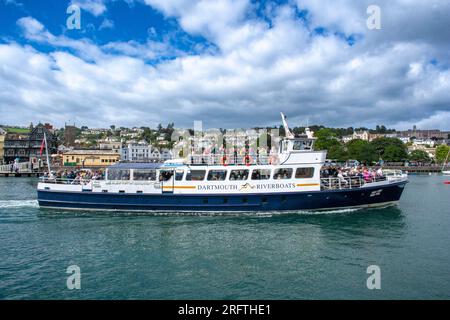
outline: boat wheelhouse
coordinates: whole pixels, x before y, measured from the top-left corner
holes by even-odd
[[[351,177],[321,177],[321,170],[326,158],[326,151],[314,151],[315,140],[308,130],[304,136],[294,137],[287,128],[288,137],[280,142],[278,154],[260,155],[217,154],[201,155],[192,155],[184,159],[171,160],[161,164],[149,163],[118,163],[108,168],[104,180],[71,180],[45,179],[38,184],[38,199],[40,207],[74,209],[160,211],[260,211],[283,210],[323,210],[341,208],[383,206],[394,204],[399,200],[408,177],[400,171],[385,172],[384,176],[365,179],[359,176]]]

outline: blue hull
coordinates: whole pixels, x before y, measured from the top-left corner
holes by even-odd
[[[344,190],[333,190],[310,192],[286,193],[254,194],[219,194],[197,195],[186,195],[165,193],[157,195],[141,194],[125,194],[77,192],[38,191],[38,200],[41,207],[73,209],[143,211],[163,211],[167,210],[176,211],[267,211],[290,210],[322,210],[340,208],[374,206],[394,203],[400,200],[406,181],[388,185],[367,188]]]

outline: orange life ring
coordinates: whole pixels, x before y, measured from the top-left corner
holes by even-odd
[[[228,165],[228,157],[224,155],[221,159],[220,162],[221,165],[226,166]]]
[[[279,159],[278,156],[274,155],[271,155],[269,158],[269,164],[273,165],[277,165],[279,163]]]
[[[250,155],[246,155],[244,158],[244,163],[246,166],[250,166],[253,162],[253,160],[251,156]]]

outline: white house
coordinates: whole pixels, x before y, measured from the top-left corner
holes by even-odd
[[[405,144],[410,142],[410,138],[408,137],[400,136],[402,137],[396,137],[403,142]]]
[[[152,146],[146,143],[138,142],[140,143],[129,143],[124,147],[121,150],[121,160],[124,161],[147,161],[152,160],[153,156],[152,151]]]
[[[169,160],[173,158],[172,152],[168,149],[164,148],[166,149],[162,149],[160,153],[160,160],[163,161]]]
[[[413,145],[419,146],[421,145],[423,146],[427,146],[434,147],[434,146],[436,142],[434,140],[430,139],[416,139],[412,140],[413,144]]]

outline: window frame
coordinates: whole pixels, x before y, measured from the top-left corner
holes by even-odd
[[[315,168],[313,167],[299,167],[297,168],[296,168],[294,177],[296,178],[294,179],[310,179],[314,177],[315,172]],[[309,175],[305,176],[298,177],[298,171],[302,169],[307,170],[311,172]]]
[[[185,181],[204,181],[206,177],[206,174],[207,170],[201,170],[196,169],[192,170],[188,170],[186,173],[185,177]],[[203,176],[202,179],[194,180],[192,178],[192,172],[195,172],[193,171],[199,172],[203,172]]]
[[[259,180],[267,180],[271,179],[272,173],[272,169],[253,169],[251,173],[250,178],[252,180],[258,181]],[[255,179],[253,176],[256,171],[268,171],[269,173],[263,176],[265,176],[268,178],[265,178]],[[260,174],[261,176],[261,173]]]
[[[230,170],[230,172],[228,180],[231,181],[247,181],[249,178],[250,174],[250,170],[248,169],[233,169],[235,170]],[[245,172],[246,170],[246,178],[244,179],[231,179],[231,175],[232,176],[234,172],[240,172],[238,171],[243,171]]]
[[[228,174],[228,170],[222,169],[211,169],[209,170],[208,171],[208,175],[207,173],[206,180],[209,181],[225,181],[227,178]],[[210,179],[210,174],[213,172],[220,172],[224,173],[223,178],[224,179],[220,179],[214,180]]]
[[[274,169],[273,176],[272,175],[273,180],[287,180],[291,179],[294,171],[293,168],[276,168],[278,169]],[[289,177],[285,178],[282,177],[278,179],[276,177],[278,171],[284,171],[282,170],[287,170],[288,172],[290,171]]]
[[[134,169],[133,172],[133,180],[138,181],[156,181],[157,179],[157,173],[155,169]],[[149,174],[153,174],[153,176],[149,176],[153,178],[151,179],[136,179],[136,173],[140,174],[145,173]]]

